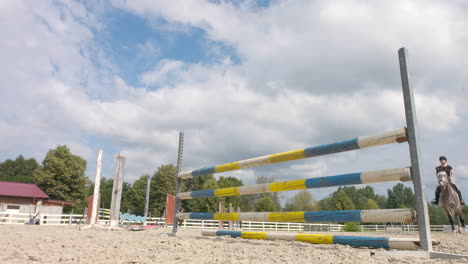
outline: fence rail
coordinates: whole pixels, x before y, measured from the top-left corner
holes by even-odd
[[[311,231],[334,232],[340,232],[345,231],[344,225],[340,224],[310,223],[267,222],[244,221],[242,222],[237,222],[233,225],[235,229],[249,231],[284,231],[307,232]],[[368,224],[364,225],[357,225],[360,232],[374,232],[412,234],[418,234],[418,227],[414,224]],[[71,225],[86,224],[86,216],[75,214],[41,214],[36,221],[37,224],[44,225]],[[30,222],[33,215],[25,213],[12,213],[0,212],[0,224],[9,224],[22,225]],[[190,229],[219,229],[219,221],[215,220],[204,220],[186,219],[180,227]],[[165,225],[165,218],[159,217],[148,217],[146,224],[151,225]],[[431,225],[431,232],[443,232],[445,225]],[[141,224],[141,223],[128,221],[121,221],[122,225]],[[102,217],[99,221],[100,224],[108,224],[108,218]],[[229,221],[224,221],[224,228],[229,229]]]

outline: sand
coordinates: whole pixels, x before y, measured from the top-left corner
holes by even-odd
[[[246,240],[238,238],[222,237],[203,237],[200,230],[182,229],[177,238],[166,235],[171,229],[163,228],[140,231],[131,231],[123,230],[117,231],[90,229],[81,230],[76,226],[46,226],[0,225],[1,242],[0,247],[0,263],[160,263],[265,263],[357,263],[361,264],[370,263],[468,263],[468,259],[444,261],[413,257],[370,256],[370,252],[376,250],[338,245],[315,245],[301,242],[289,241],[278,241]],[[441,245],[435,246],[434,250],[462,254],[468,254],[468,234],[450,234],[434,233],[433,238],[440,241]],[[345,235],[360,235],[385,236],[379,233],[338,233]],[[392,235],[396,237],[411,237],[407,235]]]

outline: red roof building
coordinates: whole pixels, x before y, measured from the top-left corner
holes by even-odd
[[[25,218],[27,220],[18,220],[21,222],[26,222],[30,219],[36,219],[40,220],[44,223],[50,222],[56,219],[61,219],[56,215],[61,215],[63,210],[63,205],[71,205],[75,203],[71,202],[51,199],[48,195],[36,185],[31,183],[21,183],[0,181],[0,222],[11,222],[12,217],[15,219]]]
[[[6,182],[0,181],[0,196],[21,197],[36,198],[49,199],[49,196],[44,192],[36,185],[31,183],[26,183]]]

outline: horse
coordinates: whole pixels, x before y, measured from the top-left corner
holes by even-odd
[[[452,229],[454,233],[458,231],[458,233],[462,233],[465,228],[464,218],[463,220],[462,206],[460,202],[459,196],[457,192],[453,186],[451,181],[444,170],[437,173],[437,179],[442,189],[440,193],[439,206],[444,209],[450,222]],[[458,220],[458,230],[455,230],[454,221],[455,216]]]

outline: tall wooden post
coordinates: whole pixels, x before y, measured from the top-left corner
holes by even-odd
[[[101,176],[102,160],[103,150],[99,149],[97,161],[96,175],[94,189],[91,215],[90,224],[97,224],[98,222],[98,212],[99,208],[100,188],[100,180]]]

